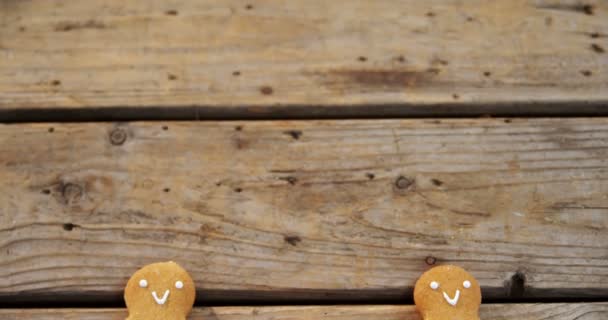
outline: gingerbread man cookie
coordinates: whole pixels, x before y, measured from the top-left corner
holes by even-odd
[[[155,263],[146,266],[135,272],[128,282],[125,289],[124,298],[128,309],[129,315],[126,320],[185,320],[192,308],[195,298],[195,286],[193,281],[189,274],[181,267],[176,263],[171,261],[169,262]]]
[[[416,283],[414,291],[414,298],[416,306],[421,315],[424,320],[479,320],[478,311],[481,301],[481,292],[480,287],[476,279],[466,271],[460,267],[449,265],[445,265],[432,268],[421,276]]]

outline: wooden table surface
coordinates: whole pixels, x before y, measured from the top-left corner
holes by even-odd
[[[198,298],[191,319],[419,319],[412,305],[412,287],[420,274],[435,265],[456,264],[467,268],[480,282],[483,293],[482,319],[606,320],[608,313],[608,51],[608,2],[599,0],[443,0],[159,1],[17,1],[0,2],[0,319],[125,319],[121,293],[128,277],[143,264],[174,259],[189,270],[197,285]]]

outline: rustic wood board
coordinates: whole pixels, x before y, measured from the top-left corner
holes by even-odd
[[[160,260],[175,260],[190,270],[197,283],[200,296],[210,300],[371,299],[409,299],[415,279],[432,264],[456,263],[470,270],[482,283],[485,298],[525,297],[604,297],[608,296],[608,120],[600,118],[575,118],[567,119],[501,119],[200,122],[32,124],[0,125],[0,296],[11,301],[39,296],[73,299],[87,296],[119,301],[126,279],[141,265]],[[509,282],[516,272],[526,279],[510,286]]]
[[[309,319],[364,320],[420,320],[414,306],[380,305],[382,306],[310,306],[266,307],[225,307],[195,308],[188,319],[195,320],[286,320]],[[480,312],[481,319],[504,320],[605,320],[608,316],[608,303],[565,303],[563,304],[498,304],[482,305]],[[79,319],[86,320],[124,320],[127,314],[125,310],[119,309],[37,309],[22,310],[10,309],[4,310],[0,309],[0,317],[5,320],[29,319],[36,320],[52,320],[56,319],[67,320]]]
[[[608,99],[608,5],[606,1],[540,0],[431,0],[427,1],[409,0],[346,0],[252,1],[238,0],[214,1],[168,1],[163,0],[129,1],[93,0],[84,2],[34,0],[0,2],[0,116],[6,120],[20,120],[19,115],[33,117],[52,116],[32,110],[75,109],[101,110],[118,106],[114,113],[97,113],[110,117],[150,118],[147,107],[164,107],[163,117],[223,117],[249,115],[313,116],[410,114],[549,113],[605,112]],[[139,107],[140,113],[133,113],[120,107]],[[75,112],[68,115],[76,117],[88,114]]]

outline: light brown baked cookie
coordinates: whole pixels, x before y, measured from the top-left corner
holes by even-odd
[[[135,272],[128,282],[125,289],[124,297],[129,313],[127,320],[185,320],[192,308],[195,298],[195,286],[193,281],[189,274],[175,262],[170,261],[168,262],[156,263],[148,265]]]
[[[414,298],[416,306],[421,315],[424,320],[479,320],[478,311],[481,301],[481,292],[479,284],[475,278],[462,268],[450,265],[445,265],[432,268],[421,276],[416,283],[414,291]]]

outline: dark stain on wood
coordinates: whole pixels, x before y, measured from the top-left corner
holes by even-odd
[[[585,33],[585,35],[589,36],[589,37],[594,39],[601,38],[607,38],[608,36],[607,34],[603,34],[598,32],[592,32],[588,33]]]
[[[436,57],[432,59],[431,62],[432,65],[441,65],[445,66],[449,64],[449,61]]]
[[[526,276],[524,272],[519,270],[515,273],[514,273],[510,280],[505,283],[505,287],[506,287],[509,293],[509,298],[520,298],[524,296],[526,285]]]
[[[434,77],[439,73],[439,69],[435,68],[430,68],[426,70],[409,70],[387,69],[353,69],[335,70],[325,73],[319,74],[322,78],[322,83],[327,86],[334,87],[352,86],[356,87],[376,89],[383,88],[392,88],[419,87],[429,85]]]
[[[74,30],[83,29],[104,29],[108,27],[105,24],[101,22],[93,20],[88,20],[84,22],[61,22],[56,25],[55,26],[54,30],[58,32],[66,32]]]
[[[260,88],[260,92],[264,95],[272,95],[274,91],[272,87],[268,86],[263,86]]]
[[[279,177],[279,180],[282,180],[287,182],[291,185],[295,185],[297,183],[298,179],[296,177],[290,176],[286,176],[288,177]]]
[[[66,223],[64,224],[63,224],[62,228],[66,231],[71,231],[75,228],[79,227],[81,226],[71,223]]]
[[[288,135],[292,137],[294,140],[298,140],[301,136],[302,135],[302,131],[298,130],[287,130],[289,131],[284,131],[283,133]]]
[[[597,52],[595,53],[600,53],[600,54],[605,52],[605,49],[601,46],[599,44],[593,43],[590,47],[592,51]]]
[[[302,240],[299,236],[293,235],[287,235],[285,236],[284,237],[284,241],[288,243],[293,246],[297,246]]]
[[[541,5],[536,7],[539,9],[547,9],[552,10],[567,11],[584,14],[589,15],[593,15],[595,9],[593,5],[580,3],[573,4],[557,4]]]
[[[431,183],[436,186],[438,186],[438,187],[443,185],[443,182],[441,180],[433,178],[432,180],[431,178]]]
[[[233,143],[236,148],[236,149],[241,150],[247,148],[249,145],[249,141],[240,137],[236,137],[233,139]]]

